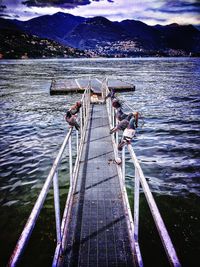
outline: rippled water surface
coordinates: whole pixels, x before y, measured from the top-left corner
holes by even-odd
[[[52,76],[60,80],[69,78],[84,77],[95,75],[100,78],[109,77],[119,78],[136,85],[136,91],[132,93],[124,93],[119,96],[129,102],[135,110],[139,110],[145,122],[140,124],[136,138],[132,144],[141,163],[144,173],[155,196],[157,202],[184,266],[198,266],[197,259],[200,252],[200,237],[199,222],[200,208],[199,204],[200,188],[200,66],[200,59],[184,58],[157,59],[149,58],[147,59],[88,59],[66,60],[48,60],[0,61],[0,92],[1,100],[0,104],[1,122],[0,135],[1,139],[0,148],[0,217],[0,243],[1,248],[0,257],[4,266],[13,248],[42,185],[65,135],[68,129],[63,117],[65,108],[80,98],[80,94],[64,96],[49,96],[49,89]],[[40,217],[29,246],[25,255],[24,266],[50,266],[51,256],[55,243],[55,233],[51,191],[47,202]],[[152,253],[157,254],[156,239],[151,221],[146,215],[149,211],[142,196],[140,205],[141,209],[141,239],[146,261],[152,260]],[[67,193],[68,181],[67,154],[65,158],[60,171],[62,206]],[[127,189],[132,204],[133,173],[132,166],[130,160],[127,165],[126,175]],[[42,245],[35,245],[38,237]],[[146,234],[150,235],[149,241],[145,240]],[[153,266],[162,266],[160,261]],[[34,260],[37,254],[37,264]],[[155,246],[154,251],[151,246]]]

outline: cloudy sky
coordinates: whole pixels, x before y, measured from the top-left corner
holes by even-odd
[[[60,11],[63,12],[86,17],[103,16],[111,20],[116,20],[120,21],[124,19],[133,19],[142,21],[150,25],[160,24],[164,25],[172,23],[187,24],[200,25],[200,0],[0,0],[0,16],[6,18],[16,18],[22,20],[27,20],[42,15],[55,13]]]

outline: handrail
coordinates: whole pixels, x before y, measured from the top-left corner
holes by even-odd
[[[150,209],[159,234],[170,263],[173,265],[171,266],[177,266],[175,267],[181,266],[175,250],[162,218],[155,201],[151,192],[149,186],[143,173],[142,169],[134,152],[133,148],[131,144],[128,144],[127,146],[133,162],[135,167],[136,178],[138,185],[138,201],[139,199],[139,184],[141,183],[144,193]],[[135,232],[135,239],[138,239],[138,229],[139,225],[137,223],[137,232]],[[138,212],[138,216],[139,214],[139,205],[137,206]],[[138,203],[139,204],[139,200]]]
[[[176,253],[176,252],[171,240],[159,211],[148,184],[133,149],[132,145],[128,144],[127,146],[132,160],[135,167],[135,176],[134,199],[134,219],[129,218],[131,222],[134,221],[133,234],[130,238],[134,240],[134,252],[138,266],[142,267],[143,265],[139,244],[138,232],[139,230],[139,206],[140,184],[141,184],[146,199],[159,234],[164,248],[166,252],[168,259],[171,265],[175,267],[180,267],[181,265]],[[107,102],[107,108],[110,124],[113,127],[117,125],[117,121],[115,117],[115,111],[112,105],[110,98],[106,100]],[[122,154],[121,178],[125,189],[126,188],[125,183],[125,147],[123,147]],[[113,135],[114,140],[115,144],[115,147],[117,147],[118,141],[118,135]],[[107,94],[109,91],[107,84],[105,82],[106,92]],[[132,109],[126,102],[126,106]]]
[[[82,104],[80,111],[80,122],[81,126],[80,133],[80,141],[76,130],[76,149],[77,153],[74,168],[72,162],[72,151],[71,140],[73,128],[70,128],[63,142],[56,158],[41,190],[33,208],[30,215],[24,228],[13,252],[9,260],[8,266],[11,267],[17,266],[31,235],[39,215],[45,201],[51,185],[53,182],[54,196],[54,203],[56,224],[57,242],[57,247],[61,245],[63,236],[63,231],[62,226],[60,222],[60,203],[59,194],[58,175],[58,171],[59,165],[61,161],[63,153],[68,143],[69,145],[69,152],[70,184],[69,193],[71,192],[74,185],[75,174],[77,171],[80,159],[80,147],[83,142],[83,137],[85,134],[90,104],[90,89],[89,84],[84,92],[81,100]]]
[[[81,135],[79,144],[77,141],[77,151],[78,151],[75,163],[73,170],[72,177],[73,182],[70,186],[67,198],[66,204],[64,209],[62,222],[61,225],[61,235],[62,237],[61,242],[57,242],[57,244],[54,256],[52,265],[53,267],[59,265],[60,256],[62,256],[62,250],[63,252],[65,250],[67,234],[69,219],[69,214],[72,203],[73,196],[78,175],[79,165],[80,160],[84,142],[87,126],[89,116],[90,102],[90,84],[89,84],[82,97],[81,102],[85,103],[82,107],[80,111],[80,122],[82,126],[81,127]],[[85,118],[84,116],[85,113]]]
[[[18,241],[9,261],[9,266],[14,266],[18,263],[19,259],[22,254],[34,228],[36,221],[43,206],[43,204],[45,200],[50,187],[53,180],[54,175],[59,164],[61,158],[70,136],[72,132],[72,128],[71,128],[66,136],[58,154],[55,160],[47,178],[44,184],[36,202],[29,217],[25,226]]]

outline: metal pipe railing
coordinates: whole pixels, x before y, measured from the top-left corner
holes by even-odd
[[[81,108],[80,113],[80,122],[82,122],[82,126],[80,132],[80,140],[77,139],[77,145],[76,143],[78,153],[75,162],[72,175],[73,184],[71,184],[69,190],[67,199],[64,211],[61,226],[61,230],[62,242],[57,244],[55,252],[53,261],[52,266],[57,266],[60,256],[65,248],[66,244],[67,232],[69,220],[69,212],[71,208],[72,204],[72,200],[74,192],[76,182],[79,168],[79,164],[83,146],[84,141],[86,132],[90,109],[90,84],[85,91],[83,95],[81,100],[82,104],[84,103]],[[84,118],[82,110],[84,106],[85,110],[85,119],[82,118]],[[75,137],[78,137],[77,133]]]
[[[128,148],[128,149],[134,164],[139,182],[139,184],[137,180],[137,186],[141,183],[143,190],[153,217],[155,223],[164,247],[169,260],[173,267],[174,266],[181,266],[175,250],[164,223],[156,204],[152,194],[149,187],[142,170],[135,154],[131,145],[129,143]],[[139,215],[139,212],[138,211],[137,216],[136,220],[138,225],[139,219],[138,220]],[[137,205],[138,210],[139,210],[139,206]],[[136,197],[139,199],[139,196]],[[136,226],[139,227],[139,225]]]
[[[134,195],[134,239],[137,243],[138,242],[138,238],[139,224],[139,203],[140,189],[140,185],[139,176],[137,168],[135,168],[135,178]]]
[[[42,208],[53,179],[54,176],[61,159],[63,153],[68,142],[70,136],[72,132],[72,128],[71,128],[66,136],[57,156],[55,160],[47,178],[44,184],[36,202],[29,217],[20,237],[14,250],[9,261],[8,266],[12,266],[12,267],[16,266],[26,246],[31,235],[36,222]]]
[[[54,175],[53,180],[54,197],[55,216],[56,220],[56,229],[57,239],[57,243],[61,243],[61,230],[60,213],[60,206],[59,189],[58,174],[58,170],[57,170]]]
[[[77,156],[79,152],[79,133],[77,129],[76,132],[76,148],[77,152],[76,150]]]
[[[143,190],[153,218],[159,234],[164,248],[166,252],[169,261],[171,265],[176,267],[180,267],[181,265],[165,225],[156,204],[147,182],[131,144],[128,144],[127,146],[132,160],[135,167],[135,175],[134,198],[134,221],[133,219],[134,225],[133,231],[134,247],[135,252],[138,266],[143,266],[143,263],[139,246],[139,240],[138,236],[139,228],[139,206],[140,184]],[[107,98],[107,108],[110,124],[113,128],[114,109],[112,106],[111,100]],[[125,161],[126,163],[125,154],[125,147],[123,147],[122,154],[122,167],[121,165],[122,179],[125,188]],[[116,147],[119,139],[114,135],[113,136]],[[133,111],[131,107],[126,103],[124,104]],[[106,87],[106,92],[109,92],[107,85]]]
[[[119,177],[119,181],[122,194],[124,209],[126,215],[126,219],[130,240],[130,242],[135,261],[137,266],[143,267],[143,263],[139,245],[134,239],[134,224],[132,216],[131,209],[129,204],[128,197],[125,185],[125,146],[122,151],[122,164],[121,166],[117,165],[117,169]],[[113,117],[111,112],[114,112],[111,101],[108,98],[106,102],[110,127],[113,127],[112,123],[112,119]],[[111,138],[113,145],[115,158],[117,158],[118,157],[118,153],[117,144],[115,139],[116,135],[112,135]],[[106,85],[106,92],[108,95],[108,88]]]
[[[122,150],[122,174],[123,180],[125,183],[125,147],[123,147]]]
[[[58,173],[59,165],[61,161],[63,153],[68,143],[69,146],[69,164],[70,182],[69,195],[73,188],[75,183],[74,179],[77,172],[80,159],[80,147],[83,142],[85,134],[86,128],[90,105],[90,89],[88,85],[81,99],[82,105],[80,112],[80,141],[79,138],[78,131],[76,131],[76,158],[74,167],[73,169],[72,152],[72,143],[71,145],[72,128],[70,128],[65,138],[57,156],[54,162],[47,178],[42,188],[34,206],[20,237],[12,254],[9,261],[8,266],[13,267],[17,265],[22,255],[29,240],[43,205],[52,184],[53,182],[54,199],[55,219],[56,223],[56,227],[57,245],[55,255],[59,256],[59,255],[62,250],[63,228],[63,222],[61,226],[60,217],[60,203],[59,192]]]
[[[73,161],[72,156],[72,138],[70,135],[68,143],[68,148],[69,152],[68,150],[69,154],[69,172],[70,182],[70,186],[73,182],[73,178],[72,176],[73,168],[73,164],[72,159]]]

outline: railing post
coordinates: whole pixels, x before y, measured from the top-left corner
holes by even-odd
[[[77,129],[76,132],[76,143],[77,155],[78,157],[79,149],[79,133]]]
[[[83,116],[83,109],[81,106],[80,113],[80,133],[82,136],[83,128],[83,120],[82,122]]]
[[[110,105],[110,114],[111,124],[113,128],[112,117],[112,106],[111,99],[109,99]]]
[[[87,92],[86,90],[85,99],[85,118],[86,120],[87,112]]]
[[[118,147],[119,141],[119,135],[117,130],[116,134],[115,138],[116,136],[116,143]],[[115,126],[117,126],[118,122],[117,117],[116,119],[116,114],[114,111],[115,115]]]
[[[72,175],[73,174],[72,171],[73,173],[72,167],[73,169],[72,162],[72,147],[71,136],[70,134],[69,141],[69,166],[70,180],[70,186],[74,185],[73,184],[73,180]]]
[[[115,116],[114,109],[111,105],[112,113],[112,123],[114,129],[115,126]]]
[[[122,149],[122,174],[123,180],[125,183],[125,145]]]
[[[111,125],[113,128],[112,119],[112,106],[111,99],[107,100],[109,101],[109,113]]]
[[[54,205],[55,213],[56,227],[57,239],[57,243],[61,243],[61,230],[60,213],[60,208],[59,191],[58,174],[58,170],[56,170],[56,171],[53,178],[53,182],[54,198]]]
[[[83,100],[83,106],[82,104],[83,110],[83,115],[82,113],[83,117],[83,126],[85,123],[85,94]]]
[[[86,90],[86,99],[85,103],[86,101],[85,110],[86,110],[85,113],[87,118],[88,105],[88,87]]]
[[[135,179],[134,196],[134,239],[137,243],[138,242],[138,238],[139,222],[139,193],[140,185],[139,176],[137,168],[135,168]]]
[[[88,107],[87,114],[89,114],[90,102],[90,88],[88,88]]]

